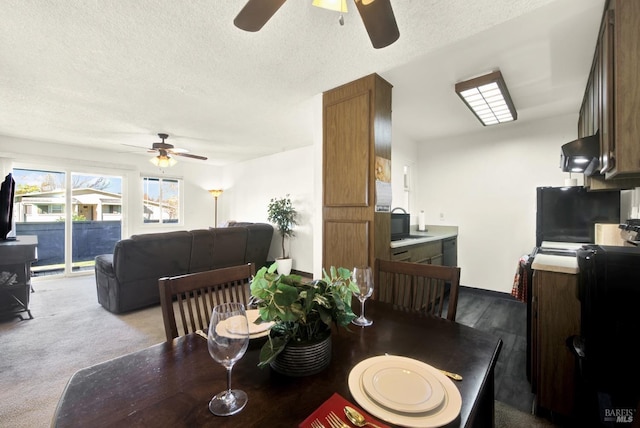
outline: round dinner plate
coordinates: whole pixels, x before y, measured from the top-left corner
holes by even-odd
[[[259,318],[259,310],[246,310],[249,329],[249,339],[255,339],[263,337],[269,334],[269,332],[274,323],[272,322],[265,322],[258,324],[254,324],[254,321]],[[233,317],[230,318],[218,324],[216,331],[221,335],[231,337],[238,334],[238,328],[234,328]]]
[[[409,413],[422,413],[433,410],[443,402],[445,394],[443,386],[433,374],[423,366],[412,361],[386,360],[372,364],[364,370],[362,377],[363,389],[368,396],[379,404],[394,410]]]
[[[251,339],[258,338],[268,335],[271,328],[275,323],[273,322],[268,322],[264,321],[259,324],[253,323],[260,318],[259,311],[258,309],[250,309],[245,311],[248,319],[249,325],[249,331]]]
[[[460,412],[462,402],[460,392],[455,384],[438,370],[429,365],[417,360],[400,356],[384,355],[365,359],[352,368],[348,377],[348,383],[350,391],[354,399],[362,408],[376,417],[393,424],[411,428],[436,428],[451,422],[457,417]],[[444,397],[440,405],[429,411],[418,413],[409,413],[395,410],[391,407],[387,407],[376,402],[365,392],[362,378],[366,370],[373,365],[382,362],[391,362],[400,367],[404,364],[413,366],[417,365],[430,372],[442,385],[444,392]]]

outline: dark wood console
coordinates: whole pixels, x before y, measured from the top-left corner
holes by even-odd
[[[31,263],[37,260],[37,236],[25,235],[27,236],[18,236],[16,240],[0,241],[0,278],[3,278],[0,282],[0,317],[13,316],[23,319],[22,313],[27,312],[29,319],[33,319],[29,307],[29,301],[31,290]],[[6,280],[11,278],[11,282]]]

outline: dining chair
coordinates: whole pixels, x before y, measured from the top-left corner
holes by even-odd
[[[374,267],[374,299],[393,304],[394,308],[424,313],[454,321],[456,316],[458,299],[460,272],[460,267],[444,266],[418,263],[376,259]],[[449,290],[448,303],[445,316],[443,316],[444,303],[446,299],[446,290],[447,286]]]
[[[211,312],[216,305],[229,302],[239,302],[248,307],[250,299],[250,283],[255,273],[255,264],[249,262],[248,264],[176,276],[159,278],[159,285],[162,313],[167,342],[171,342],[174,338],[208,328]],[[176,319],[176,307],[180,317]]]

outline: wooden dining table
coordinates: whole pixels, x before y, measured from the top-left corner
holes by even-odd
[[[356,405],[347,383],[350,370],[362,360],[387,353],[416,359],[435,367],[463,375],[463,380],[455,382],[462,399],[460,414],[446,427],[491,427],[494,423],[494,370],[503,341],[494,335],[457,323],[438,318],[417,315],[394,309],[392,305],[372,300],[366,302],[366,316],[374,321],[370,327],[335,328],[332,334],[332,358],[329,367],[319,374],[302,377],[288,377],[277,373],[269,367],[258,368],[260,345],[254,342],[232,371],[232,388],[244,389],[249,398],[246,407],[236,415],[224,417],[215,416],[208,410],[208,403],[212,396],[226,389],[226,370],[209,356],[206,339],[198,335],[191,334],[79,370],[70,379],[63,392],[52,420],[52,427],[273,427],[296,427],[336,392]]]

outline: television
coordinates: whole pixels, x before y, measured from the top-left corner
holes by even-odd
[[[8,236],[12,229],[13,215],[13,207],[15,188],[15,181],[10,173],[5,178],[0,187],[0,240],[6,240],[15,239]]]
[[[610,223],[621,224],[620,190],[589,191],[583,187],[575,186],[573,187],[537,187],[536,239],[536,246],[540,247],[543,241],[591,244],[595,242],[595,223]]]

